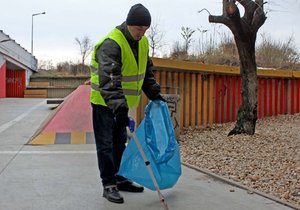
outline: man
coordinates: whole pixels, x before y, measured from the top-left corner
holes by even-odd
[[[136,107],[140,100],[141,89],[150,100],[164,100],[160,94],[160,87],[156,82],[152,69],[153,65],[151,60],[148,55],[148,40],[144,35],[151,23],[151,16],[147,8],[141,4],[137,4],[132,6],[127,16],[126,21],[112,30],[107,36],[97,43],[92,54],[91,73],[91,100],[93,111],[93,124],[96,143],[98,162],[103,188],[103,197],[112,202],[117,203],[122,203],[125,201],[118,191],[143,192],[143,187],[137,185],[123,177],[116,175],[118,171],[127,138],[126,128],[129,124],[130,119],[128,115],[129,108]]]

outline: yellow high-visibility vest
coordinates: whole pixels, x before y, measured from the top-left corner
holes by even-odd
[[[97,73],[99,65],[96,60],[96,54],[97,50],[101,45],[104,41],[104,40],[108,38],[113,40],[120,46],[121,50],[121,59],[122,63],[121,72],[122,79],[121,83],[124,94],[129,108],[137,106],[140,100],[141,90],[143,83],[145,75],[148,57],[148,42],[147,37],[143,36],[138,45],[138,66],[135,58],[131,48],[128,42],[123,34],[119,29],[115,28],[104,38],[95,45],[94,50],[92,54],[91,65],[91,88],[90,99],[91,103],[96,104],[107,106],[100,92],[99,85],[99,80],[101,80]]]

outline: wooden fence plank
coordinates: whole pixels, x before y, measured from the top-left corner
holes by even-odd
[[[174,77],[173,82],[173,86],[175,89],[174,95],[175,94],[179,94],[179,89],[178,91],[179,86],[178,81],[178,73],[176,72],[175,71],[173,75]]]
[[[197,105],[198,103],[197,110],[197,124],[198,126],[202,125],[202,119],[201,121],[202,117],[202,89],[203,91],[202,84],[202,75],[200,74],[198,74],[197,79],[198,83],[197,81],[198,88],[197,97]]]
[[[295,112],[295,81],[293,78],[291,81],[291,97],[290,95],[291,101],[291,114],[294,114]]]
[[[173,87],[174,89],[173,84],[172,74],[169,70],[167,73],[167,76],[166,80],[167,78],[166,82],[167,92],[169,94],[174,94],[173,90],[174,91]]]
[[[262,83],[262,79],[259,79],[258,82],[258,118],[262,118],[262,104],[263,106],[262,96],[263,88]]]
[[[287,101],[288,95],[288,80],[283,80],[284,88],[283,97],[284,113],[284,114],[288,114],[289,113],[288,110],[288,104],[287,106],[288,100]]]
[[[280,80],[280,114],[284,114],[285,111],[284,106],[284,80],[282,80],[284,79]]]
[[[269,96],[268,103],[269,101],[268,112],[268,116],[272,116],[273,114],[273,103],[274,105],[273,100],[273,84],[272,86],[273,81],[274,80],[270,79],[268,81],[268,92]]]
[[[236,98],[237,94],[236,85],[236,76],[233,76],[232,83],[232,108],[231,106],[232,110],[232,114],[231,118],[233,122],[234,121],[236,120]]]
[[[208,122],[209,120],[209,125],[212,127],[214,120],[213,121],[214,113],[214,100],[213,102],[214,96],[214,75],[210,75],[209,80],[209,118]]]
[[[190,100],[191,106],[191,125],[194,129],[195,128],[196,122],[196,102],[197,104],[196,97],[196,74],[194,73],[192,73],[192,77],[191,86],[192,90],[191,91],[191,102]]]
[[[190,125],[190,101],[191,103],[190,96],[190,86],[191,82],[190,79],[190,75],[188,72],[185,76],[185,98],[186,96],[185,101],[185,114],[184,127],[189,127]]]
[[[167,93],[166,77],[166,72],[164,71],[162,72],[161,73],[161,83],[162,93]]]
[[[184,86],[184,74],[185,74],[184,72],[180,72],[179,74],[180,80],[179,79],[180,87],[180,128],[183,128],[184,126],[184,103],[185,99]]]
[[[228,76],[225,78],[227,79],[226,84],[227,82],[226,87],[226,122],[229,122],[230,120],[230,114],[231,102],[230,98],[231,90],[230,83],[231,85],[231,78],[232,77]]]
[[[216,76],[215,81],[215,121],[216,123],[220,123],[219,115],[220,103],[219,101],[220,97],[220,87],[219,82],[220,84],[220,78],[217,74]]]
[[[277,116],[279,111],[278,108],[278,103],[279,105],[278,100],[279,85],[277,78],[275,81],[274,90],[274,96],[275,100],[274,105],[274,115]]]
[[[203,81],[203,126],[206,127],[207,127],[208,115],[208,107],[207,109],[208,103],[207,105],[208,101],[208,79],[207,75],[206,75]]]
[[[264,78],[263,81],[263,118],[264,118],[267,116],[268,102],[267,92],[268,94],[267,89],[267,79]]]
[[[221,111],[220,109],[221,113],[221,123],[224,123],[225,121],[224,117],[225,113],[225,93],[226,95],[225,90],[226,92],[225,85],[225,77],[226,76],[222,75],[221,80]]]

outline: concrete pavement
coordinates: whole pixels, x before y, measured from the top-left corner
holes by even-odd
[[[133,193],[123,193],[125,204],[113,204],[102,197],[102,189],[99,178],[94,144],[87,144],[75,145],[67,144],[35,146],[31,145],[25,145],[51,112],[51,105],[47,105],[45,99],[0,99],[0,210],[97,210],[111,210],[115,209],[122,210],[144,210],[163,209],[160,205],[157,193],[146,189],[144,193],[137,194]],[[183,174],[174,188],[162,191],[167,201],[170,210],[194,210],[198,209],[205,210],[288,210],[292,208],[280,204],[256,194],[249,194],[244,190],[214,179],[197,171],[183,166]]]

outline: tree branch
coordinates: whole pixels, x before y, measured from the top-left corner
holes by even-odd
[[[255,12],[254,15],[252,22],[252,27],[255,31],[256,32],[257,32],[259,28],[263,25],[266,19],[267,19],[263,10],[263,7],[258,7]]]
[[[219,16],[209,15],[209,22],[214,23],[220,23],[224,24],[225,20],[225,17],[223,16]]]
[[[244,7],[245,11],[244,17],[243,17],[246,22],[250,25],[250,24],[252,21],[252,20],[254,13],[258,6],[259,5],[254,2],[255,1],[249,0],[236,0]]]

